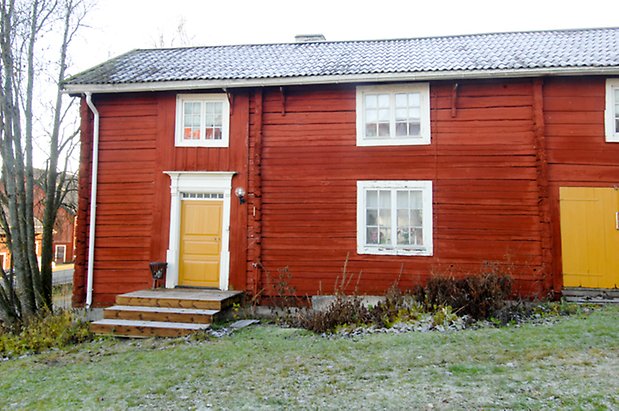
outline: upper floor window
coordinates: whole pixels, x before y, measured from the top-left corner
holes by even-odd
[[[432,239],[432,181],[402,181],[357,181],[357,248],[359,254],[408,255],[433,255]]]
[[[357,131],[357,146],[406,145],[417,145],[430,144],[430,118],[429,83],[380,86],[357,86],[356,105]]]
[[[606,102],[605,117],[606,139],[607,142],[619,142],[619,79],[607,79],[606,84]]]
[[[175,140],[176,146],[224,147],[228,147],[229,141],[229,103],[226,94],[185,94],[177,96],[176,131],[176,136]]]

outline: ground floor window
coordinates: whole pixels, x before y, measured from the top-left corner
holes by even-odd
[[[63,263],[65,262],[66,254],[66,245],[56,245],[55,250],[55,261],[59,261]]]
[[[357,181],[357,246],[359,254],[414,255],[432,255],[432,182],[415,180],[392,180],[388,181]]]

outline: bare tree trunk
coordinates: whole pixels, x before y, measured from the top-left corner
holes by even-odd
[[[1,102],[4,119],[2,130],[3,139],[2,143],[3,167],[6,173],[3,177],[8,204],[9,218],[9,224],[12,237],[12,258],[16,277],[20,290],[19,295],[24,316],[29,316],[35,313],[37,308],[34,293],[30,268],[26,252],[27,247],[25,210],[24,200],[25,194],[23,152],[21,141],[21,130],[19,106],[15,90],[14,76],[15,68],[13,56],[11,27],[14,23],[15,0],[3,0],[1,13],[2,25],[0,32],[0,51],[2,56],[3,70],[3,81]]]
[[[76,134],[71,134],[67,139],[60,130],[69,110],[63,108],[61,85],[66,73],[68,47],[81,24],[88,8],[84,0],[0,0],[0,50],[2,63],[0,97],[0,153],[2,157],[2,186],[4,206],[2,219],[11,252],[15,278],[0,272],[0,312],[11,321],[20,321],[32,315],[43,307],[52,308],[52,272],[54,227],[58,212],[66,193],[67,184],[71,179],[67,177],[65,160],[65,171],[58,176],[58,165],[63,152],[72,151],[72,142]],[[48,166],[41,185],[45,192],[43,200],[43,220],[41,268],[37,259],[36,244],[34,190],[35,181],[33,155],[35,86],[37,75],[36,65],[37,41],[43,33],[53,33],[55,28],[60,28],[58,71],[53,75],[56,79],[56,93],[51,112],[53,116],[46,130],[50,138]]]
[[[56,221],[58,209],[61,205],[62,197],[58,195],[58,189],[63,190],[66,173],[62,174],[59,183],[58,178],[58,161],[62,147],[59,143],[63,108],[62,93],[60,86],[65,77],[66,69],[67,49],[84,15],[78,16],[78,23],[72,27],[70,18],[75,17],[76,9],[81,0],[65,0],[64,6],[63,35],[59,52],[59,68],[57,80],[57,90],[51,134],[49,165],[47,172],[46,187],[46,197],[43,221],[43,236],[41,261],[43,286],[45,300],[51,308],[53,245],[53,228]]]
[[[34,203],[33,146],[33,103],[35,70],[34,69],[34,52],[36,36],[40,26],[39,19],[40,13],[39,0],[33,0],[30,17],[30,25],[29,36],[27,44],[27,69],[24,111],[25,125],[25,153],[26,157],[25,166],[25,217],[26,221],[34,221]],[[43,286],[39,270],[36,251],[35,224],[28,224],[26,227],[27,251],[28,260],[30,267],[37,306],[47,306],[51,309],[51,298],[49,305],[44,293],[41,292]]]

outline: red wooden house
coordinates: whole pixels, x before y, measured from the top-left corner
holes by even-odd
[[[72,174],[67,173],[65,177],[68,181],[65,195],[57,212],[57,216],[53,230],[53,242],[52,246],[54,255],[53,261],[57,264],[62,264],[69,263],[74,261],[75,247],[75,229],[77,206],[77,176]],[[45,188],[40,182],[44,180],[43,177],[44,170],[35,169],[35,173],[34,198],[34,215],[42,221],[44,212],[45,202]]]
[[[616,288],[619,283],[619,193],[619,28],[508,33],[394,40],[329,42],[311,37],[308,42],[132,51],[65,81],[66,92],[82,96],[82,140],[74,304],[109,305],[117,294],[151,286],[149,261],[167,261],[166,287],[192,286],[242,290],[271,296],[279,268],[289,267],[288,287],[299,295],[330,293],[347,259],[349,273],[361,273],[357,286],[362,293],[381,294],[398,279],[403,289],[419,284],[436,274],[475,272],[491,260],[514,276],[516,290],[525,296],[561,292],[563,287]]]
[[[52,247],[54,255],[54,263],[61,264],[73,262],[74,258],[75,230],[77,204],[76,181],[75,176],[71,175],[66,176],[72,180],[69,185],[70,189],[58,210],[56,220],[53,231],[53,242]],[[35,169],[35,183],[33,187],[34,201],[35,231],[35,245],[38,258],[40,259],[41,255],[42,236],[43,228],[42,222],[43,218],[45,203],[45,191],[41,183],[45,170]],[[11,267],[11,256],[7,246],[4,230],[0,226],[0,267],[8,271]],[[0,190],[4,190],[1,186]]]

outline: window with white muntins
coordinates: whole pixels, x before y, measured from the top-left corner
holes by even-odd
[[[413,145],[426,145],[431,143],[430,130],[430,106],[429,83],[417,83],[419,84],[368,86],[357,86],[356,100],[357,146]]]
[[[56,245],[55,250],[55,260],[59,260],[63,262],[66,260],[66,245]]]
[[[433,254],[432,233],[432,181],[403,181],[395,180],[393,181],[357,181],[357,250],[359,254],[400,255],[416,255],[429,256]]]
[[[176,129],[175,146],[198,147],[228,147],[229,143],[229,123],[230,111],[229,102],[226,94],[182,94],[177,96]]]
[[[607,79],[606,84],[606,99],[605,118],[606,140],[608,142],[619,142],[619,79]]]

